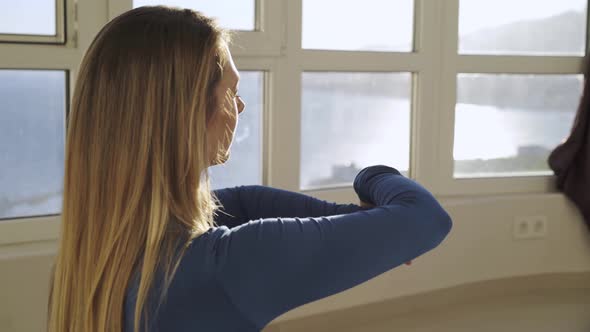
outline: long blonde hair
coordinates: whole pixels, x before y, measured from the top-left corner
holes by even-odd
[[[165,285],[159,299],[160,303],[184,252],[192,240],[214,226],[213,215],[216,205],[209,188],[206,169],[209,165],[206,126],[216,108],[214,90],[220,80],[228,55],[223,51],[228,35],[210,19],[196,12],[162,7],[141,7],[125,13],[108,23],[99,33],[87,51],[80,68],[68,120],[62,219],[59,246],[52,275],[48,308],[48,332],[75,332],[122,331],[126,291],[135,272],[140,276],[138,294],[134,313],[135,331],[140,327],[140,319],[147,323],[147,313],[143,309],[151,296],[149,292],[161,270]]]

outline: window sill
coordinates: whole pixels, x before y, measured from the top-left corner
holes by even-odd
[[[49,240],[54,240],[58,238],[60,222],[60,215],[55,216],[50,216],[26,218],[0,221],[0,246],[11,244]]]

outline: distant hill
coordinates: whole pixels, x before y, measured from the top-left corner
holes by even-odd
[[[586,14],[582,12],[569,11],[562,14],[542,19],[521,21],[493,28],[484,29],[461,37],[461,48],[466,51],[477,50],[496,50],[503,51],[508,50],[512,53],[518,54],[527,53],[536,53],[544,55],[548,53],[556,54],[555,50],[562,50],[561,54],[566,53],[584,53],[584,44],[579,42],[585,40],[586,30],[582,27],[586,27]],[[528,38],[532,34],[543,38]]]
[[[585,29],[579,29],[586,26],[586,13],[570,11],[562,14],[542,19],[517,22],[491,29],[486,29],[461,37],[462,45],[462,50],[496,50],[500,51],[508,50],[512,53],[529,54],[534,53],[542,55],[556,54],[555,50],[574,54],[579,52],[583,53],[585,36]],[[502,108],[537,109],[545,109],[569,111],[575,110],[579,102],[582,87],[580,78],[572,76],[561,76],[553,77],[549,80],[538,79],[532,80],[525,78],[521,79],[506,75],[507,76],[496,76],[492,81],[487,77],[470,76],[462,79],[458,87],[458,102],[483,105],[493,105]],[[531,34],[538,38],[530,38]]]

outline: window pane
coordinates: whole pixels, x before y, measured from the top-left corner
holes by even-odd
[[[536,55],[584,55],[585,51],[587,4],[587,0],[496,0],[492,1],[470,0],[460,0],[459,52],[466,54],[513,54]]]
[[[246,105],[245,111],[239,116],[238,125],[230,152],[230,159],[223,165],[215,166],[210,168],[211,184],[214,189],[229,187],[240,185],[262,184],[262,122],[263,108],[264,76],[264,72],[240,72],[239,93]]]
[[[581,93],[583,75],[506,75],[484,74],[461,74],[458,78],[458,103],[456,107],[454,156],[456,177],[505,176],[551,174],[547,162],[550,151],[569,135]]]
[[[60,213],[61,209],[62,186],[64,167],[64,151],[66,92],[66,75],[65,71],[0,70],[0,218],[7,218],[54,214]]]
[[[361,168],[376,164],[384,164],[392,166],[401,171],[408,171],[409,165],[411,73],[313,73],[309,72],[302,75],[302,124],[301,169],[300,182],[303,189],[349,185]]]
[[[366,0],[362,2],[346,0],[303,0],[302,47],[307,49],[366,51],[390,51],[409,52],[413,50],[414,0]]]
[[[20,0],[16,1],[8,0],[0,0],[0,28],[0,34],[42,35],[47,35],[52,36],[56,35],[56,0]]]
[[[161,5],[175,7],[187,8],[201,12],[208,16],[217,18],[221,26],[228,29],[237,30],[244,30],[248,31],[255,30],[255,20],[256,16],[255,11],[256,5],[255,0],[133,0],[134,8],[142,6],[152,6]]]

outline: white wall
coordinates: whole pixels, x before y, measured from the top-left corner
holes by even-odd
[[[287,328],[289,323],[301,318],[386,301],[392,301],[426,293],[434,294],[438,291],[493,281],[520,280],[516,288],[527,288],[519,277],[553,274],[564,275],[590,273],[590,235],[577,212],[563,196],[556,194],[540,194],[474,198],[456,198],[442,199],[443,204],[453,218],[454,224],[451,234],[439,248],[414,261],[413,266],[402,266],[350,290],[298,308],[276,319],[272,325]],[[40,242],[6,246],[0,246],[0,331],[41,331],[45,320],[45,306],[47,298],[48,274],[55,245],[53,241]],[[548,217],[548,233],[546,238],[537,240],[514,240],[511,235],[514,216],[543,215]],[[467,306],[456,305],[453,314],[467,317],[475,312],[483,315],[497,304],[480,299],[478,303]],[[447,310],[445,304],[431,297],[420,297],[413,306],[417,312],[429,306]],[[408,331],[420,331],[421,325],[416,325],[421,318],[409,312],[399,324],[406,324]],[[565,290],[554,295],[555,300],[547,299],[548,304],[538,308],[538,313],[551,311],[551,302],[557,307],[569,293]],[[517,313],[521,308],[515,304],[497,318],[506,317],[511,312]],[[568,318],[574,324],[585,324],[584,317],[575,315]],[[587,283],[578,279],[576,287],[583,289],[590,286],[590,277]],[[547,290],[558,289],[559,282],[552,281]],[[477,318],[470,318],[464,324],[477,324]],[[496,316],[487,313],[483,319],[494,320]],[[438,322],[445,317],[439,315],[431,319]],[[522,311],[523,314],[532,315],[537,311]],[[530,329],[521,331],[538,331],[533,329],[537,325],[530,325]],[[470,288],[470,293],[477,293],[477,288]],[[569,311],[559,309],[563,316]],[[574,306],[587,304],[578,301]],[[381,331],[376,328],[370,331]]]

